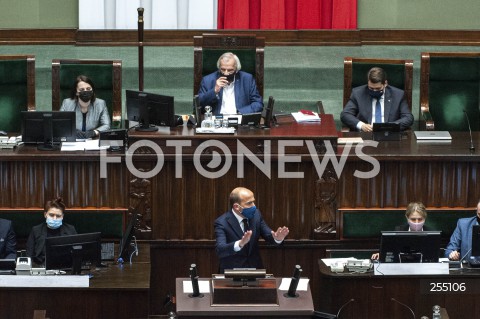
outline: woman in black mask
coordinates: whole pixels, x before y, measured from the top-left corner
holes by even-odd
[[[76,120],[77,138],[92,138],[98,136],[100,131],[105,131],[110,129],[110,117],[104,100],[95,97],[95,87],[92,80],[86,76],[81,75],[76,78],[70,94],[70,98],[64,100],[59,111],[76,111]]]

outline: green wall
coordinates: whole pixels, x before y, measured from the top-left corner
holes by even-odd
[[[11,28],[15,29],[32,28],[78,28],[78,0],[0,0],[0,24],[0,28],[5,29]]]
[[[476,0],[385,0],[358,0],[358,29],[480,29],[480,20],[477,16],[480,12],[480,1]],[[0,0],[0,28],[78,28],[78,0]]]

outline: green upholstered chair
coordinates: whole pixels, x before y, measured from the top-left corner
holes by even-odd
[[[387,80],[388,84],[398,88],[404,90],[409,108],[412,110],[412,93],[413,71],[413,60],[395,59],[362,58],[349,57],[344,57],[344,80],[343,103],[343,107],[346,105],[350,97],[352,89],[359,86],[367,84],[367,75],[369,70],[373,67],[381,67],[387,74]],[[349,130],[345,126],[344,130]]]
[[[65,221],[70,224],[75,226],[78,233],[98,232],[102,232],[102,238],[109,239],[121,239],[125,226],[125,222],[128,211],[116,209],[108,210],[69,209],[65,211]],[[17,239],[23,242],[27,239],[32,227],[45,221],[43,210],[15,209],[6,211],[1,209],[0,214],[0,218],[11,220]]]
[[[202,77],[218,70],[216,64],[219,57],[226,52],[231,52],[237,55],[242,65],[242,70],[251,74],[255,77],[257,87],[261,96],[263,97],[264,87],[264,54],[265,38],[261,37],[257,37],[253,34],[203,34],[203,36],[194,36],[194,95],[198,94]]]
[[[480,52],[450,53],[452,52],[423,52],[421,59],[420,107],[420,129],[433,130],[462,131],[468,131],[468,124],[463,109],[468,113],[471,129],[475,131],[480,131],[480,112],[479,108],[480,96],[479,88],[480,86]]]
[[[75,80],[78,75],[85,75],[92,79],[96,89],[96,96],[106,101],[107,108],[112,119],[112,128],[118,128],[121,122],[122,116],[122,60],[86,60],[64,59],[54,59],[52,62],[52,110],[59,110],[63,100],[69,97],[72,86]]]
[[[35,55],[0,55],[0,111],[2,115],[0,117],[0,130],[17,133],[21,132],[21,111],[35,111]]]

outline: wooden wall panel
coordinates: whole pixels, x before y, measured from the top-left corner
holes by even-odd
[[[311,239],[315,221],[315,182],[317,178],[311,163],[305,163],[289,166],[289,171],[305,172],[305,177],[301,179],[293,179],[279,178],[277,173],[278,167],[277,163],[272,163],[272,178],[270,179],[250,162],[245,162],[245,178],[237,178],[237,163],[233,163],[231,168],[222,178],[206,178],[196,171],[193,162],[183,162],[183,178],[174,178],[174,162],[166,162],[161,172],[152,179],[152,219],[153,239],[176,239],[187,240],[214,239],[214,231],[213,224],[215,219],[229,209],[228,198],[231,191],[238,186],[244,186],[251,189],[255,194],[256,203],[270,227],[275,229],[280,226],[288,226],[290,230],[289,238],[298,239]]]
[[[0,207],[13,207],[18,208],[43,207],[45,201],[61,195],[68,207],[109,207],[113,208],[128,207],[128,186],[126,169],[125,165],[117,164],[107,164],[108,179],[100,179],[100,163],[96,161],[59,161],[0,161],[0,180],[1,186]]]
[[[478,183],[480,176],[477,162],[449,161],[432,161],[425,160],[416,162],[405,161],[380,161],[381,170],[379,175],[370,179],[358,179],[353,176],[354,170],[367,171],[371,170],[371,165],[364,162],[348,162],[338,184],[338,192],[339,208],[365,208],[376,207],[380,208],[395,207],[404,207],[411,201],[421,201],[428,207],[475,207],[480,196]]]

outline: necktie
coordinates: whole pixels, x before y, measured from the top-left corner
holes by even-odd
[[[246,218],[242,220],[244,227],[244,232],[248,231],[249,229],[249,225],[248,218],[247,220]]]
[[[382,118],[381,107],[380,98],[378,98],[376,103],[375,110],[375,123],[380,123],[382,122]]]

